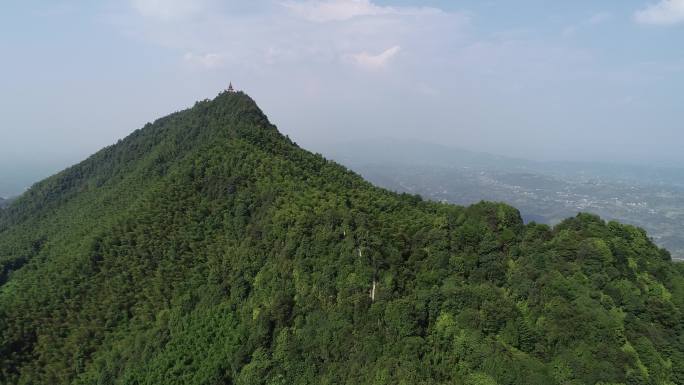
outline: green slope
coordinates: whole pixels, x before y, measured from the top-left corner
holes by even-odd
[[[671,262],[667,252],[656,247],[642,230],[582,214],[555,227],[522,224],[518,211],[503,204],[483,203],[466,208],[423,201],[418,197],[391,193],[373,186],[337,164],[303,150],[278,133],[248,95],[225,93],[157,121],[80,163],[36,185],[0,213],[0,384],[13,384],[680,384],[684,383],[684,336],[680,310],[684,308],[684,268]]]

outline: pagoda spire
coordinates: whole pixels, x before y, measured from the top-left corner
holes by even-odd
[[[231,92],[235,92],[234,88],[233,87],[232,82],[230,82],[227,91],[233,93]]]

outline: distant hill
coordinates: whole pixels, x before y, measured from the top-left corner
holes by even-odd
[[[656,185],[664,184],[684,188],[684,167],[652,166],[615,163],[554,161],[544,162],[466,150],[461,148],[421,141],[390,138],[375,138],[377,139],[352,141],[320,145],[316,150],[344,164],[365,165],[376,165],[391,164],[416,166],[463,167],[512,172],[541,174],[564,178],[603,178],[613,181],[646,183]]]
[[[0,197],[13,197],[19,195],[24,192],[33,184],[55,173],[60,170],[53,164],[43,164],[39,163],[27,164],[6,164],[0,163]],[[66,165],[68,163],[62,163]]]
[[[0,214],[0,384],[522,384],[684,384],[684,270],[639,229],[582,213],[555,226],[524,224],[519,212],[509,205],[483,202],[467,207],[425,201],[414,195],[393,193],[374,186],[346,168],[304,150],[279,133],[251,98],[242,93],[222,93],[215,99],[159,119],[82,162],[34,185]]]

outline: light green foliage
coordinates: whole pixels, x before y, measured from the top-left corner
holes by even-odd
[[[422,201],[420,197],[393,193],[373,187],[352,172],[298,147],[276,131],[249,96],[228,93],[152,123],[80,163],[36,185],[0,214],[0,384],[270,384],[540,384],[684,384],[684,340],[681,310],[684,306],[684,272],[639,229],[581,214],[554,227],[522,223],[518,211],[506,205],[484,202],[467,208]],[[376,282],[375,301],[369,295]]]

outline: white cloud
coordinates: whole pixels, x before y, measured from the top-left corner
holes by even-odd
[[[376,55],[371,54],[365,51],[357,54],[348,55],[356,65],[363,69],[372,70],[379,70],[384,68],[388,65],[389,61],[393,58],[400,52],[401,48],[400,46],[393,46]]]
[[[641,24],[658,25],[672,25],[684,22],[684,0],[661,0],[659,3],[653,4],[643,9],[636,12],[634,16],[636,21]]]
[[[605,12],[600,12],[593,15],[588,19],[586,23],[590,25],[596,25],[604,23],[611,20],[613,16],[609,13]]]
[[[305,19],[316,22],[342,21],[362,16],[399,15],[415,15],[440,13],[441,11],[435,8],[421,7],[386,7],[376,5],[369,0],[310,0],[306,1],[288,1],[281,4],[287,8],[295,14]]]
[[[592,15],[588,18],[583,20],[578,23],[565,27],[562,31],[562,36],[567,38],[574,36],[583,30],[591,28],[605,23],[611,20],[614,16],[610,13],[604,12],[600,12]]]
[[[569,37],[573,36],[577,33],[577,29],[578,29],[576,25],[566,26],[562,31],[562,35],[565,37]]]
[[[209,53],[200,55],[190,52],[189,52],[184,55],[185,62],[192,65],[201,67],[207,69],[214,69],[222,67],[225,63],[225,55],[216,53]]]
[[[428,84],[423,82],[419,82],[416,86],[415,89],[421,94],[432,97],[440,96],[441,94],[440,90]]]
[[[444,49],[443,45],[458,42],[469,23],[469,17],[463,13],[442,11],[436,8],[397,6],[381,6],[371,0],[253,0],[248,3],[233,1],[201,0],[191,2],[187,0],[129,0],[127,10],[115,21],[126,34],[168,49],[185,53],[181,57],[185,64],[200,68],[263,71],[282,66],[289,68],[325,68],[334,72],[334,67],[351,63],[356,69],[378,70],[386,67],[401,49],[411,61],[431,56],[428,51]]]
[[[299,1],[291,1],[283,3],[283,5],[297,15],[311,21],[321,22],[346,20],[354,17],[361,16],[376,15],[384,13],[384,9],[373,4],[367,0],[333,0],[329,1],[307,1],[303,2]]]
[[[200,14],[206,7],[206,1],[202,0],[131,0],[131,4],[137,12],[146,17],[150,17],[167,21],[176,20]]]

